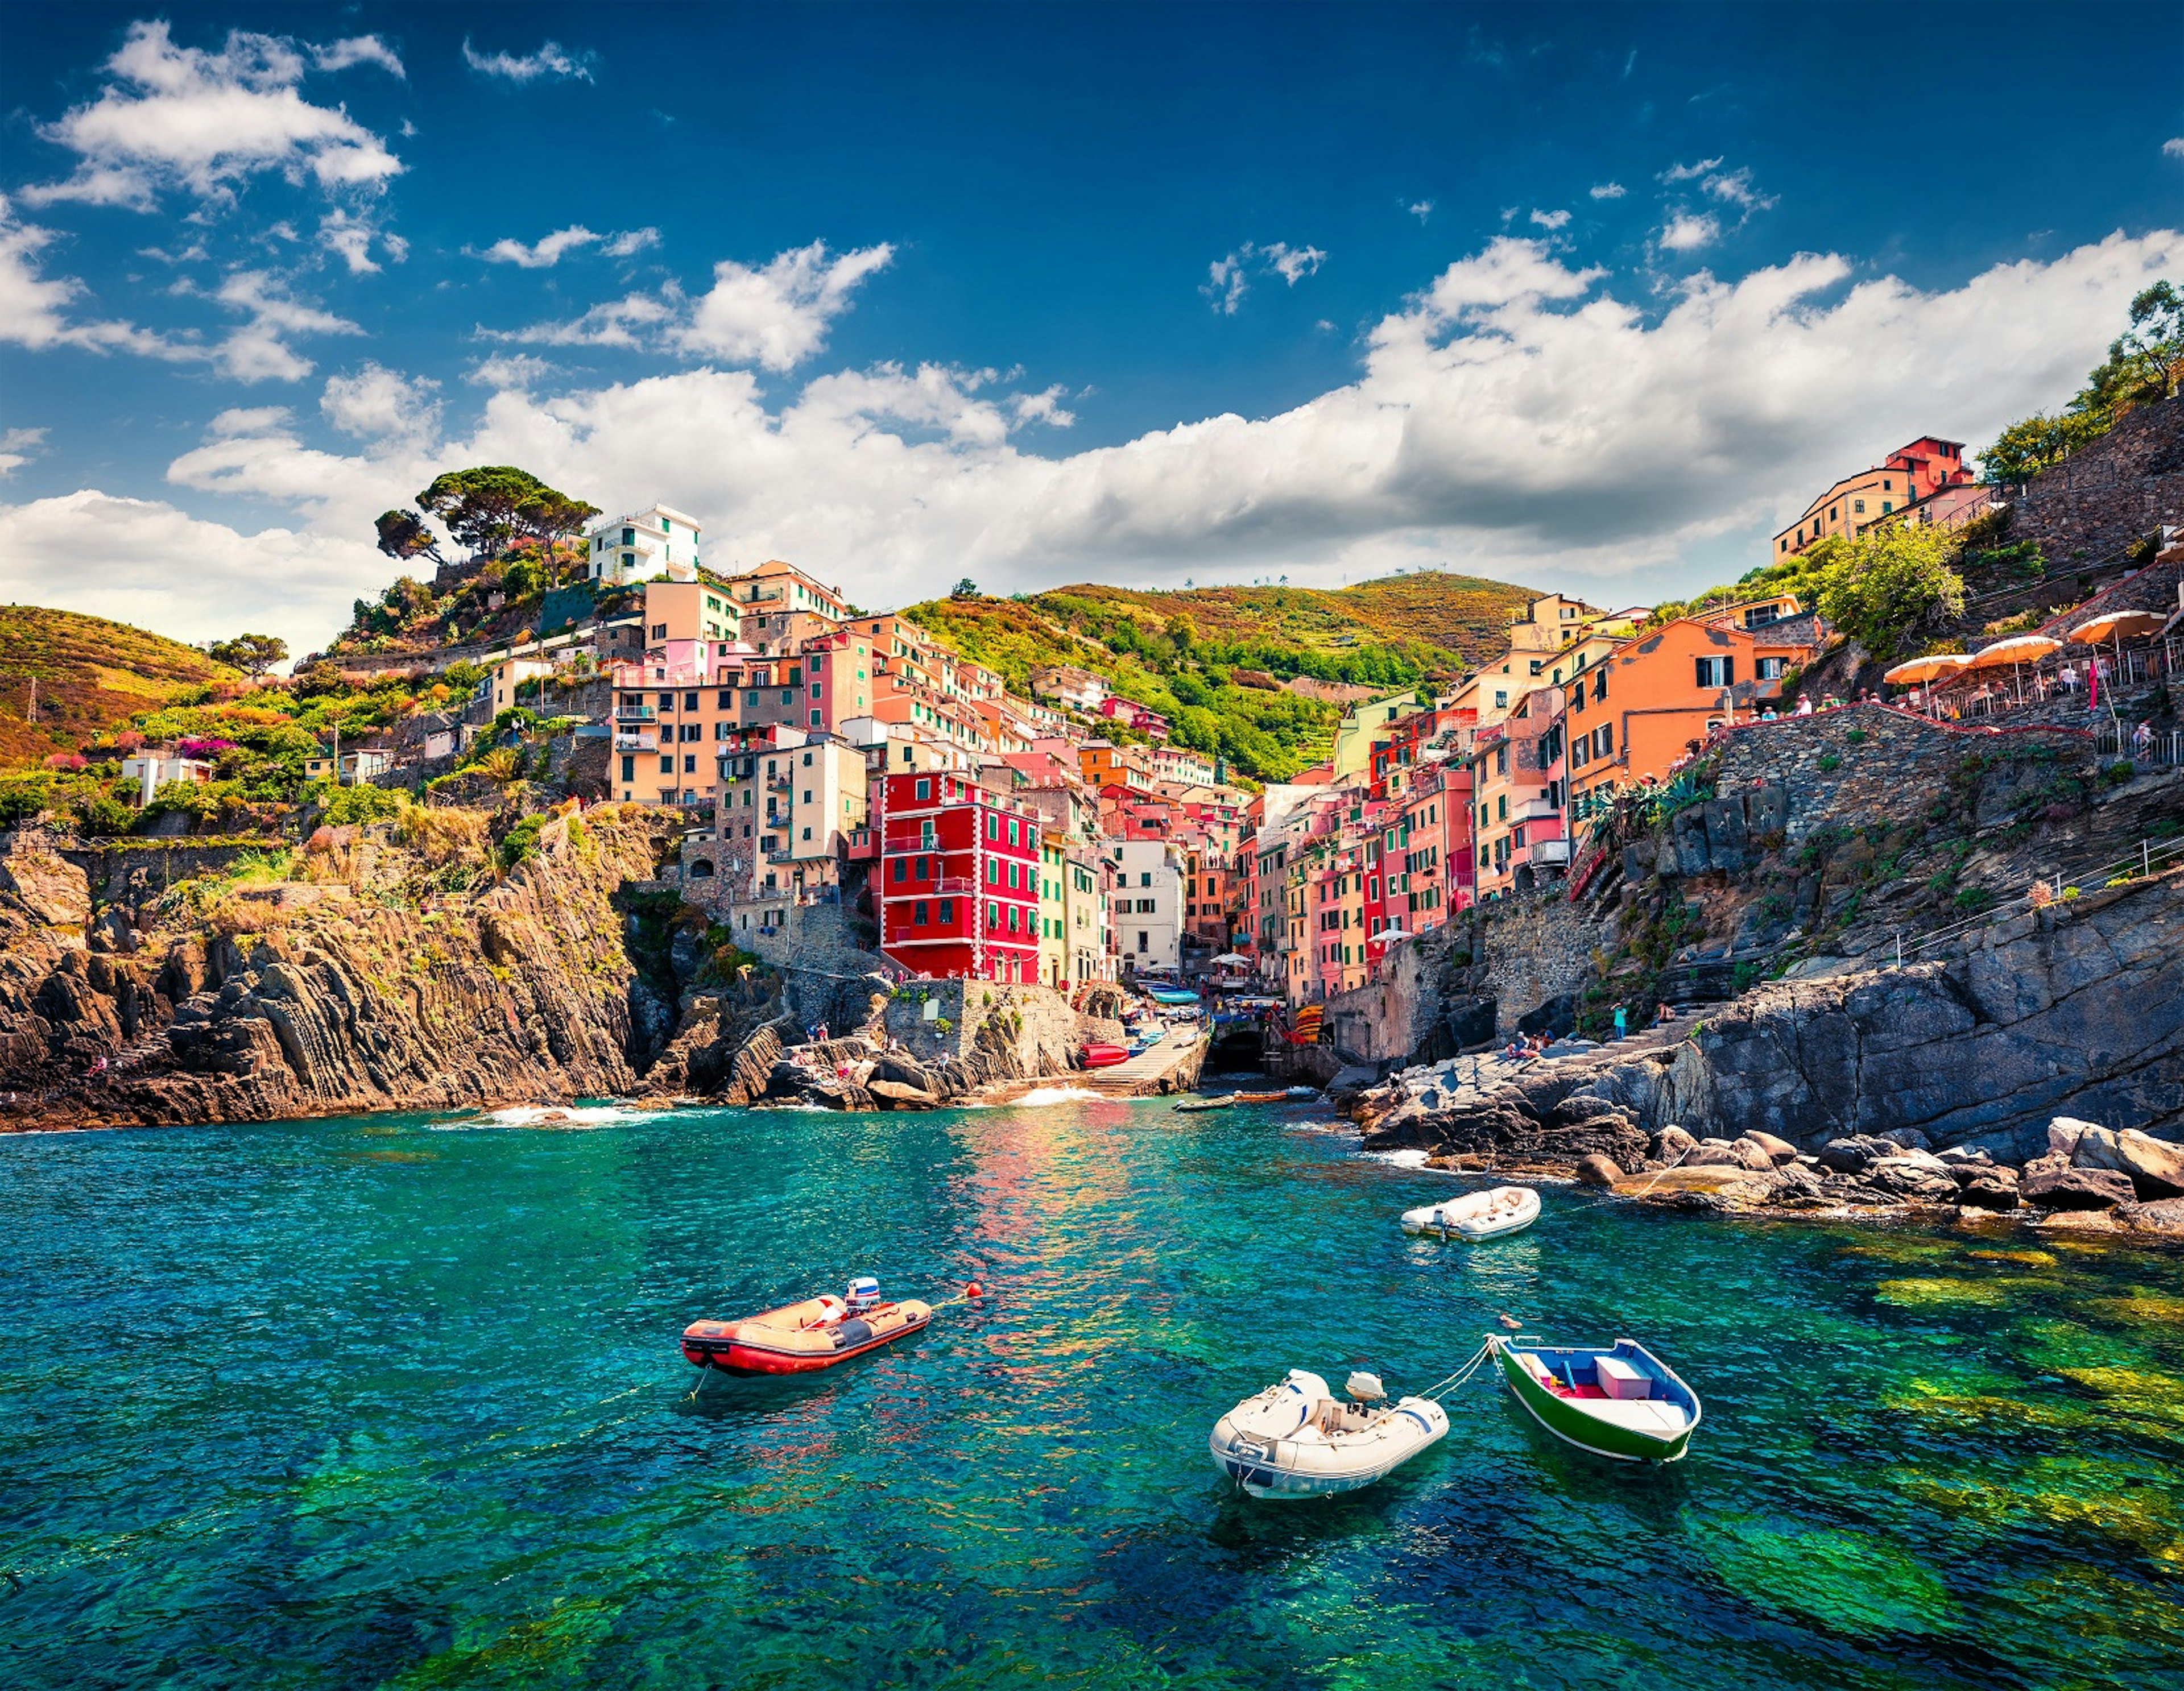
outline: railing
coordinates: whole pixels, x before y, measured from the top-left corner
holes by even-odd
[[[615,715],[616,721],[639,722],[651,722],[656,720],[657,712],[653,706],[617,706]]]
[[[616,751],[653,751],[657,749],[658,743],[656,735],[650,736],[631,733],[614,735],[613,744]]]
[[[2126,854],[2101,861],[2098,856],[2081,859],[2077,867],[2063,867],[2036,884],[2037,889],[1996,904],[1905,944],[1899,942],[1898,960],[1922,953],[2000,920],[2024,912],[2068,903],[2066,894],[2081,885],[2098,888],[2117,881],[2145,878],[2184,863],[2184,839],[2154,840],[2143,837]]]
[[[944,877],[933,883],[933,892],[941,894],[965,894],[975,893],[977,889],[975,882],[971,877]]]
[[[2070,645],[2032,664],[1984,671],[1969,671],[1927,690],[1932,700],[1941,705],[1956,704],[1967,717],[2000,715],[2057,700],[2073,704],[2088,698],[2088,667],[2098,670],[2099,704],[2087,709],[2100,709],[2114,688],[2142,685],[2159,678],[2184,672],[2184,640],[2173,636],[2159,644],[2124,651]],[[1967,685],[1974,674],[1985,677],[1975,687]]]
[[[2127,760],[2136,764],[2169,766],[2184,765],[2184,731],[2176,730],[2156,731],[2148,728],[2142,731],[2112,720],[2096,730],[2096,745],[2100,757]]]

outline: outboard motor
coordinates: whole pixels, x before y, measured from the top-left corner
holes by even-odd
[[[1382,1381],[1377,1375],[1361,1371],[1352,1372],[1346,1382],[1346,1389],[1352,1399],[1361,1404],[1369,1404],[1384,1401],[1386,1394]]]
[[[879,1305],[882,1301],[879,1283],[876,1277],[868,1276],[854,1278],[847,1288],[847,1311],[853,1316],[867,1313]]]

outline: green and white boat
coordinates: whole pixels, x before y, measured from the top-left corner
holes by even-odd
[[[1572,1445],[1610,1460],[1659,1464],[1680,1460],[1702,1416],[1698,1397],[1674,1371],[1637,1342],[1624,1338],[1611,1346],[1545,1346],[1533,1335],[1488,1335],[1486,1342],[1518,1402],[1547,1431]]]

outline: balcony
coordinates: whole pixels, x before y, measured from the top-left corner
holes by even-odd
[[[976,883],[971,877],[955,876],[941,878],[935,882],[933,890],[938,894],[969,894],[976,892]]]
[[[655,708],[650,706],[621,705],[616,707],[614,719],[618,722],[649,723],[656,720],[657,713]]]
[[[780,601],[784,598],[783,589],[752,587],[744,595],[730,595],[731,602],[740,606],[756,606]]]
[[[613,737],[614,749],[619,752],[649,752],[657,750],[658,742],[656,734],[641,733],[617,733]]]
[[[784,793],[793,792],[794,776],[784,775],[770,775],[765,778],[765,785],[767,789]]]
[[[1513,824],[1537,820],[1550,820],[1560,819],[1561,812],[1559,808],[1543,797],[1528,799],[1513,807],[1508,820]]]

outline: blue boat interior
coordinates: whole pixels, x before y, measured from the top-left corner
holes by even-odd
[[[1547,1346],[1523,1335],[1507,1341],[1508,1351],[1534,1355],[1574,1399],[1600,1399],[1616,1394],[1602,1388],[1599,1365],[1602,1359],[1612,1359],[1644,1377],[1647,1382],[1646,1398],[1674,1405],[1691,1416],[1697,1413],[1696,1396],[1664,1365],[1637,1342],[1624,1338],[1611,1346]]]

